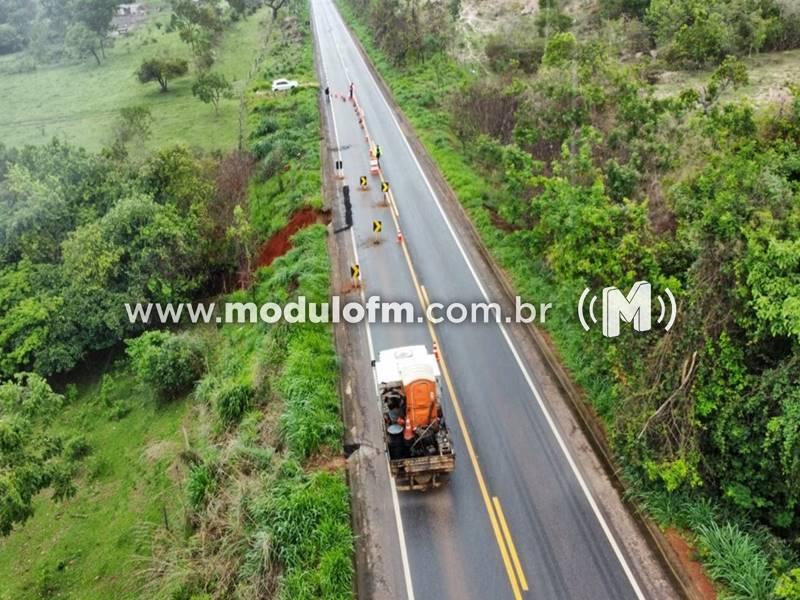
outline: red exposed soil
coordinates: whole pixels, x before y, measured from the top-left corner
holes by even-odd
[[[670,545],[677,555],[684,567],[685,571],[690,577],[698,597],[704,600],[717,600],[717,594],[712,582],[705,572],[703,566],[693,558],[694,550],[680,534],[677,530],[670,528],[665,531],[665,535]]]
[[[326,213],[318,211],[310,207],[306,207],[293,213],[287,224],[279,231],[272,236],[261,248],[256,263],[256,267],[261,267],[270,265],[275,259],[283,255],[292,247],[290,238],[301,229],[315,223],[328,223],[331,217]]]

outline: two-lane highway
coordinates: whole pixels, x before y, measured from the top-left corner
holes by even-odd
[[[399,528],[399,542],[405,546],[398,569],[406,572],[407,596],[423,599],[516,598],[595,600],[625,600],[645,597],[632,565],[636,557],[627,556],[580,470],[541,395],[540,388],[504,325],[480,324],[403,325],[378,323],[369,325],[370,353],[396,346],[431,343],[435,337],[441,346],[445,376],[444,410],[454,434],[458,465],[449,484],[430,493],[403,493],[395,497],[399,510],[398,520],[384,525]],[[384,300],[413,301],[418,308],[429,300],[446,303],[490,300],[483,282],[418,162],[393,113],[331,0],[311,0],[314,29],[326,84],[335,93],[346,94],[351,83],[364,110],[370,134],[382,149],[382,175],[390,182],[398,213],[378,204],[377,178],[370,177],[373,192],[358,192],[359,176],[368,174],[368,149],[351,102],[334,97],[328,107],[337,160],[342,160],[352,198],[355,224],[350,234],[369,296],[378,294]],[[372,220],[384,223],[383,243],[373,244]],[[402,228],[406,246],[395,243],[395,222]]]

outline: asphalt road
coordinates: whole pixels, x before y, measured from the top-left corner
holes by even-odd
[[[406,568],[411,586],[406,595],[420,599],[460,599],[516,598],[594,600],[624,600],[644,597],[624,554],[567,449],[539,395],[539,387],[503,327],[495,324],[440,324],[435,329],[452,386],[445,385],[444,410],[453,433],[457,457],[457,469],[448,485],[429,493],[400,493],[398,497],[407,565],[397,564],[397,570]],[[331,101],[331,139],[339,141],[334,156],[341,159],[353,201],[354,229],[339,236],[352,235],[367,295],[380,295],[383,300],[410,300],[419,308],[421,302],[411,269],[432,302],[467,302],[484,300],[483,288],[379,89],[331,0],[312,0],[312,17],[323,70],[332,93],[346,95],[352,81],[372,138],[382,147],[382,173],[391,186],[412,267],[395,239],[396,232],[390,207],[379,206],[379,179],[369,176],[371,192],[358,191],[359,176],[368,174],[367,145],[352,104],[336,96]],[[382,349],[411,344],[431,345],[431,334],[427,324],[371,324],[370,333],[375,355]],[[374,244],[373,219],[383,222],[382,243]]]

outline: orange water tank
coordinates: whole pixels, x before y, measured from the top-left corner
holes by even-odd
[[[434,381],[429,379],[416,379],[405,384],[406,406],[406,438],[408,439],[415,428],[420,427],[424,428],[431,424],[431,422],[437,418],[438,412],[436,393],[436,385]]]

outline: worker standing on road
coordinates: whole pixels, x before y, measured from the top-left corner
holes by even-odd
[[[352,81],[349,86],[349,97],[352,101],[353,98],[354,92],[354,84]]]
[[[324,89],[326,100],[327,101],[331,100],[330,99],[330,91],[328,86],[326,86],[325,91]]]
[[[381,149],[379,145],[376,145],[375,151],[375,155],[378,165],[379,167],[380,165],[380,160],[382,153]]]

